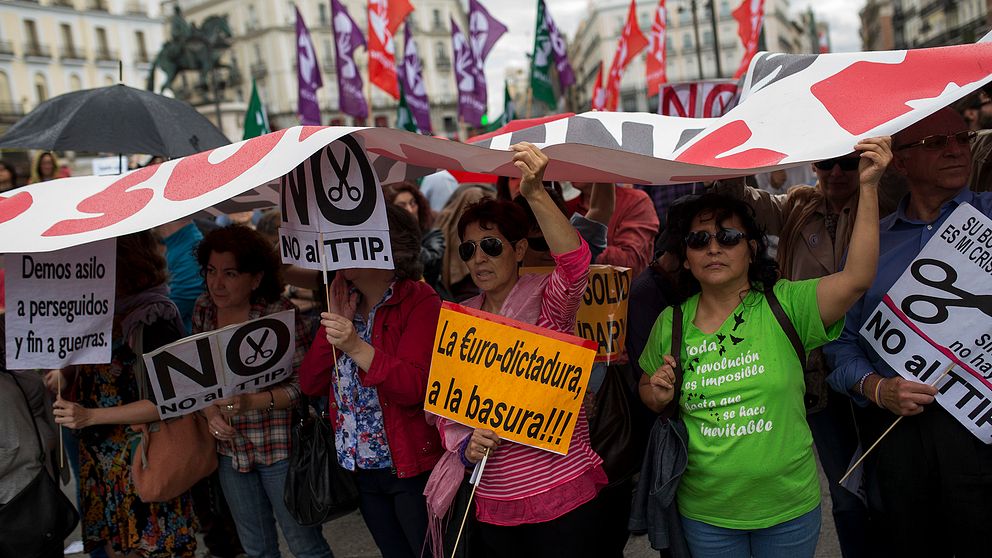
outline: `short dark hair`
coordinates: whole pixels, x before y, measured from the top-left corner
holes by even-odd
[[[754,210],[744,202],[725,195],[708,193],[689,200],[680,205],[675,215],[670,215],[669,229],[670,233],[669,247],[674,241],[678,243],[676,253],[680,261],[679,282],[681,293],[686,298],[700,291],[701,286],[692,273],[681,264],[686,261],[686,244],[685,239],[691,230],[692,221],[703,212],[711,213],[718,227],[726,220],[736,215],[743,225],[747,240],[756,242],[757,246],[748,270],[748,279],[758,290],[765,292],[771,289],[779,277],[778,263],[768,255],[768,242],[764,231],[756,222]]]
[[[18,174],[14,165],[4,160],[0,160],[0,166],[6,169],[11,175],[11,180],[12,188],[16,188],[18,185]]]
[[[236,224],[210,231],[196,248],[196,257],[201,269],[201,273],[205,274],[211,254],[228,252],[233,254],[239,272],[253,274],[262,273],[262,278],[259,285],[251,294],[251,303],[261,302],[270,303],[278,300],[284,290],[281,278],[281,264],[276,251],[262,234],[244,225]]]
[[[415,281],[420,280],[423,274],[423,264],[421,258],[421,235],[420,230],[412,215],[398,206],[387,204],[386,213],[395,274],[397,279],[410,279]]]
[[[433,212],[427,199],[419,189],[416,184],[408,181],[392,184],[384,187],[385,198],[388,204],[392,205],[399,194],[405,192],[412,195],[418,206],[418,222],[420,230],[422,234],[432,229],[434,217]]]
[[[530,225],[526,213],[521,206],[509,200],[483,199],[466,207],[459,220],[457,227],[459,239],[463,238],[468,225],[478,223],[480,227],[487,229],[496,228],[509,242],[514,243],[526,237],[530,229]]]
[[[166,283],[168,279],[167,262],[160,250],[160,245],[150,230],[146,230],[118,237],[116,251],[116,289],[119,296],[131,296]]]

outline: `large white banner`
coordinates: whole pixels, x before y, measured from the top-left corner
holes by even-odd
[[[344,136],[319,151],[282,178],[280,204],[282,224],[280,231],[280,249],[282,261],[311,269],[371,268],[392,269],[393,265],[384,199],[378,178],[366,153],[354,137]]]
[[[861,333],[884,360],[905,379],[937,385],[937,402],[987,445],[992,443],[992,221],[969,204],[962,204],[948,218],[862,326]]]
[[[76,364],[102,364],[111,362],[111,338],[115,304],[116,266],[116,239],[112,239],[46,253],[7,255],[5,260],[6,334],[7,369],[54,369]]]
[[[984,43],[918,50],[804,55],[759,54],[752,62],[741,87],[741,103],[721,117],[709,119],[682,118],[640,113],[591,112],[467,144],[386,128],[295,127],[135,171],[121,177],[78,177],[31,185],[0,198],[0,253],[48,251],[139,231],[202,211],[227,212],[279,205],[279,181],[316,153],[346,135],[356,140],[368,156],[380,182],[386,184],[440,169],[519,177],[508,146],[522,140],[540,145],[550,159],[546,179],[655,184],[697,182],[784,169],[849,153],[860,138],[895,133],[972,92],[992,78],[992,45]]]
[[[163,419],[184,415],[209,406],[216,400],[247,392],[256,392],[267,386],[284,381],[293,374],[292,363],[295,350],[295,310],[289,310],[250,321],[188,337],[144,355],[148,379],[154,393],[159,416]]]

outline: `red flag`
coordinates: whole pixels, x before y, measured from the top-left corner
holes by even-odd
[[[820,54],[825,54],[830,53],[830,44],[828,35],[825,29],[820,29],[817,31],[818,43],[818,50]]]
[[[377,86],[395,99],[399,99],[399,88],[396,71],[394,34],[408,14],[412,11],[413,7],[408,0],[368,0],[368,29],[369,79],[371,83]]]
[[[662,84],[666,83],[666,37],[667,31],[666,26],[667,16],[665,0],[660,0],[652,26],[649,50],[646,63],[648,96],[653,96],[658,94]]]
[[[606,83],[606,110],[615,111],[618,107],[620,84],[623,71],[629,62],[642,50],[648,45],[648,41],[641,32],[637,21],[636,6],[635,0],[631,0],[626,23],[618,43],[618,47],[613,60]]]
[[[599,69],[592,94],[591,105],[592,110],[605,110],[605,91],[603,85],[603,64],[601,60],[599,65]]]
[[[757,52],[759,39],[763,22],[764,8],[764,0],[743,0],[742,4],[731,13],[739,25],[738,34],[744,46],[744,55],[740,66],[733,76],[736,80],[745,73],[752,59]]]

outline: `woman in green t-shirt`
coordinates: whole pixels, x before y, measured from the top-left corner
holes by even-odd
[[[779,280],[776,262],[767,255],[767,242],[749,206],[730,198],[710,193],[686,204],[670,224],[671,238],[681,240],[677,252],[682,264],[679,284],[687,298],[682,302],[683,324],[682,346],[677,348],[682,371],[681,386],[676,390],[675,360],[671,344],[673,308],[666,309],[657,319],[639,363],[644,372],[639,387],[641,398],[650,409],[661,413],[679,392],[678,407],[688,431],[688,463],[676,496],[687,541],[693,557],[813,557],[820,528],[820,495],[809,430],[805,418],[803,373],[798,354],[770,308],[766,294],[772,291],[795,328],[807,352],[839,336],[845,313],[870,286],[875,275],[878,255],[877,183],[892,157],[890,137],[863,140],[854,148],[861,153],[859,204],[845,270],[819,279],[794,282]]]

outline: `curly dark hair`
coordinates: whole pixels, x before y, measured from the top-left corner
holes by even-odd
[[[424,266],[421,259],[421,241],[420,230],[412,215],[401,207],[390,204],[386,206],[386,213],[395,274],[397,279],[410,279],[416,281],[422,279]]]
[[[150,230],[146,230],[118,237],[116,249],[116,291],[119,296],[131,296],[166,283],[168,279],[167,264],[160,248],[160,244]]]
[[[680,262],[678,281],[682,300],[700,291],[701,287],[698,281],[683,264],[686,260],[686,244],[685,239],[691,230],[692,220],[703,212],[712,213],[718,227],[726,220],[736,215],[740,220],[748,240],[755,242],[757,246],[748,269],[748,280],[758,291],[765,292],[771,289],[779,278],[778,263],[768,255],[768,242],[764,231],[756,222],[754,210],[744,202],[721,194],[705,194],[685,202],[674,217],[670,215],[669,230],[670,240],[678,243],[676,252]]]
[[[244,225],[235,224],[210,231],[196,248],[195,254],[201,269],[201,274],[205,275],[211,253],[219,253],[228,252],[234,255],[239,272],[253,274],[262,273],[261,283],[251,294],[251,303],[270,303],[278,300],[282,293],[284,285],[281,278],[281,264],[278,254],[269,241],[260,233]]]
[[[530,227],[530,222],[525,211],[520,205],[508,200],[500,200],[487,198],[467,206],[459,220],[457,226],[459,239],[463,238],[468,225],[478,223],[481,228],[486,229],[496,228],[511,244],[527,237]]]
[[[384,192],[386,201],[390,205],[394,204],[397,196],[401,193],[405,192],[412,195],[418,207],[418,213],[417,217],[421,235],[433,229],[434,214],[427,199],[418,188],[416,184],[408,181],[397,183],[384,186]]]

